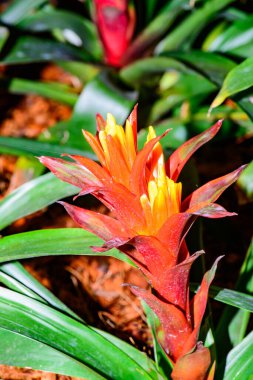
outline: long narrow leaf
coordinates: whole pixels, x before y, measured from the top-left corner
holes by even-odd
[[[0,136],[0,152],[15,155],[20,155],[29,156],[33,155],[38,156],[43,155],[56,157],[60,157],[64,153],[76,155],[85,155],[91,158],[96,157],[91,152],[89,145],[85,141],[83,137],[79,138],[80,142],[79,144],[80,148],[76,148],[68,145],[63,145],[55,143],[51,143],[40,141],[22,138],[16,138],[10,137]]]
[[[51,372],[68,376],[72,376],[84,378],[88,378],[90,380],[101,380],[107,378],[102,376],[71,356],[53,348],[46,344],[37,341],[31,338],[10,330],[0,327],[0,338],[2,342],[8,342],[8,348],[5,344],[0,345],[0,358],[1,364],[22,367],[27,367],[38,370],[50,371]]]
[[[37,94],[47,98],[55,100],[73,107],[78,99],[78,95],[72,92],[68,86],[57,83],[41,82],[17,78],[13,78],[9,84],[8,89],[10,93],[19,94]]]
[[[87,326],[39,302],[1,287],[0,292],[0,326],[6,329],[31,338],[49,346],[69,356],[82,363],[101,374],[112,379],[123,380],[127,378],[135,380],[140,379],[150,379],[154,378],[131,358],[95,331]],[[135,354],[138,355],[137,349]]]
[[[18,188],[0,202],[0,229],[2,229],[18,219],[33,213],[53,203],[58,200],[78,193],[79,189],[71,185],[58,180],[53,174],[49,173],[26,183]]]
[[[223,379],[226,380],[244,380],[252,378],[253,370],[252,358],[253,344],[253,332],[251,332],[245,339],[230,352],[227,358],[226,362],[225,373]]]
[[[209,297],[213,298],[215,300],[247,311],[253,312],[253,296],[248,295],[237,291],[227,289],[223,289],[216,286],[211,286],[209,290]],[[190,287],[191,291],[195,291],[196,292],[198,288],[198,284],[191,284]]]
[[[99,254],[92,251],[91,246],[101,246],[103,241],[91,233],[80,228],[64,228],[62,229],[50,229],[26,232],[3,237],[0,241],[0,262],[4,262],[23,259],[26,258],[46,256],[59,255],[90,255]],[[114,249],[102,254],[105,255],[112,256],[116,258],[132,264],[132,262],[123,254],[117,250]]]
[[[193,11],[186,19],[162,40],[156,48],[156,52],[159,54],[165,51],[175,50],[180,47],[183,42],[188,39],[190,35],[194,34],[195,35],[205,26],[207,21],[214,17],[218,11],[222,9],[234,0],[210,0],[204,3],[203,7]]]

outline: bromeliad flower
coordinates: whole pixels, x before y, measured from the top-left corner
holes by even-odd
[[[146,276],[151,286],[152,291],[131,287],[133,292],[144,300],[158,316],[161,324],[159,336],[160,343],[174,366],[172,379],[187,379],[190,370],[192,379],[206,379],[211,362],[209,350],[198,341],[198,334],[206,306],[209,286],[214,276],[218,259],[210,271],[205,274],[198,292],[190,301],[189,296],[189,273],[192,264],[201,253],[190,256],[184,238],[197,216],[216,218],[234,215],[215,203],[224,190],[237,179],[243,167],[210,182],[199,188],[182,201],[182,184],[177,182],[182,168],[196,150],[215,136],[221,126],[221,121],[199,135],[186,142],[171,155],[166,163],[160,141],[167,132],[157,138],[154,128],[150,127],[146,143],[143,149],[137,150],[137,113],[136,106],[126,122],[125,129],[117,123],[110,113],[105,122],[101,116],[97,117],[98,131],[96,137],[84,130],[84,136],[97,156],[99,163],[81,156],[69,156],[76,162],[69,162],[58,158],[42,157],[40,161],[62,180],[81,188],[80,195],[91,193],[111,210],[112,217],[61,202],[71,216],[80,226],[105,240],[104,246],[93,249],[101,252],[116,247],[130,257]]]
[[[133,5],[128,0],[94,0],[95,12],[95,19],[102,43],[104,48],[105,58],[106,62],[111,65],[116,67],[120,67],[122,58],[130,42],[133,35],[135,24],[135,11]]]

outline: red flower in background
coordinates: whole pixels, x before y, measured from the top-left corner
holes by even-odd
[[[199,330],[206,306],[209,286],[214,276],[218,259],[210,271],[205,274],[197,294],[190,301],[189,294],[189,274],[192,263],[202,252],[190,256],[184,238],[197,216],[216,218],[233,215],[215,202],[226,188],[236,181],[243,167],[212,181],[197,189],[182,202],[181,197],[182,184],[177,181],[183,166],[197,149],[216,135],[221,126],[221,121],[199,135],[186,142],[171,155],[166,163],[159,140],[169,131],[157,138],[154,129],[150,126],[146,144],[142,150],[137,150],[137,117],[135,108],[126,123],[125,129],[117,124],[113,116],[109,114],[105,122],[100,115],[97,119],[98,131],[96,137],[84,130],[84,136],[97,156],[100,164],[81,156],[70,156],[75,163],[56,158],[42,157],[41,161],[59,178],[82,189],[79,195],[91,193],[109,208],[113,216],[103,215],[89,210],[85,210],[62,202],[70,215],[80,226],[102,238],[106,242],[103,246],[94,250],[103,251],[116,247],[129,256],[147,277],[153,292],[131,286],[132,291],[146,302],[158,316],[161,324],[159,338],[162,346],[174,366],[172,379],[188,379],[190,370],[191,379],[207,379],[211,360],[209,350],[198,341]]]
[[[100,36],[104,49],[106,63],[119,68],[121,64],[122,57],[128,47],[133,35],[135,24],[135,12],[134,8],[128,0],[94,0],[95,10],[95,19]]]

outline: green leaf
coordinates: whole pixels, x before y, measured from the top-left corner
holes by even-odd
[[[246,48],[245,51],[246,56],[249,56],[250,52],[249,47],[250,45],[253,50],[253,45],[252,41],[253,35],[253,16],[251,15],[241,20],[235,22],[229,27],[228,27],[220,34],[217,37],[208,48],[209,51],[214,51],[229,52],[234,54],[239,47],[240,51],[244,48]]]
[[[179,58],[183,59],[185,61],[190,63],[193,68],[195,68],[210,79],[214,83],[221,86],[224,79],[228,72],[234,68],[237,68],[236,63],[226,58],[216,54],[198,51],[198,52],[192,51],[187,53],[179,52],[173,53],[172,55]],[[253,110],[252,103],[250,97],[242,93],[236,96],[236,100],[240,107],[250,116],[251,120],[253,120]]]
[[[0,15],[0,20],[5,23],[7,24],[14,25],[25,17],[26,17],[29,12],[33,13],[32,12],[43,4],[48,3],[48,0],[13,0],[8,6],[6,10]]]
[[[10,51],[0,62],[1,63],[6,65],[17,64],[25,64],[37,62],[43,62],[63,60],[92,61],[92,57],[87,54],[84,50],[63,43],[45,39],[46,38],[39,38],[28,36],[22,36],[17,39],[14,45]]]
[[[219,323],[215,332],[217,348],[218,355],[220,360],[225,358],[229,350],[234,346],[241,342],[245,335],[247,328],[250,316],[249,311],[241,310],[237,310],[230,307],[226,307],[219,321]],[[245,294],[253,294],[253,280],[252,276],[253,268],[253,241],[252,241],[249,248],[240,272],[240,274],[236,285],[236,289]]]
[[[157,367],[166,377],[166,379],[170,373],[171,375],[172,369],[172,364],[169,360],[166,354],[160,345],[157,338],[157,331],[160,325],[159,319],[158,318],[151,308],[143,301],[142,300],[142,305],[146,315],[147,321],[152,333],[154,350],[154,355]]]
[[[18,188],[0,202],[0,229],[2,229],[18,219],[33,213],[53,203],[58,200],[78,193],[79,189],[56,178],[51,172],[24,184]]]
[[[155,124],[155,130],[157,135],[162,135],[166,130],[171,128],[171,131],[165,136],[163,138],[160,142],[165,150],[167,148],[175,149],[185,142],[189,136],[189,131],[184,123],[180,120],[170,118],[172,119],[166,119],[160,122]],[[140,130],[138,134],[138,145],[140,149],[143,148],[147,138],[148,133],[148,129],[146,128]]]
[[[188,68],[182,63],[172,58],[162,57],[152,57],[148,58],[141,59],[129,65],[122,69],[119,74],[122,80],[126,82],[128,85],[136,87],[140,86],[145,80],[150,79],[150,76],[159,74],[161,75],[165,72],[171,71],[175,71],[188,73],[193,71]]]
[[[94,66],[94,65],[86,63],[71,61],[57,61],[57,64],[61,67],[66,71],[70,73],[80,79],[83,84],[87,83],[89,81],[93,80],[96,75],[98,74],[99,70],[99,68]]]
[[[38,281],[18,262],[8,262],[0,265],[0,274],[1,280],[5,285],[11,289],[28,296],[36,299],[42,302],[47,303],[52,307],[61,311],[77,319],[81,319],[71,310],[56,297]]]
[[[77,14],[67,11],[55,9],[51,6],[47,6],[41,10],[22,19],[22,21],[17,24],[17,28],[28,30],[34,32],[43,32],[57,29],[61,30],[62,39],[77,47],[82,47],[94,57],[97,59],[102,59],[102,50],[94,23]]]
[[[253,312],[253,296],[237,291],[232,290],[228,289],[223,289],[216,286],[211,286],[209,290],[209,297],[214,299],[215,300],[235,307],[248,311]],[[190,286],[190,290],[196,292],[197,292],[198,288],[198,285],[194,283],[193,282]]]
[[[37,301],[9,290],[2,288],[0,290],[0,326],[8,330],[18,333],[23,336],[31,338],[49,346],[71,357],[79,362],[84,364],[101,375],[112,379],[123,380],[127,378],[135,380],[140,379],[152,379],[152,377],[134,360],[90,327],[75,320]],[[136,355],[138,358],[138,352],[136,349]]]
[[[43,155],[56,157],[60,157],[64,153],[71,154],[84,155],[91,158],[95,158],[95,155],[91,151],[90,147],[81,134],[81,132],[79,129],[79,148],[76,148],[68,145],[59,144],[40,141],[22,138],[19,138],[0,136],[0,152],[15,155],[22,155],[29,156],[33,155],[38,156]],[[62,136],[62,141],[64,144],[64,136]],[[47,133],[50,134],[50,132]]]
[[[123,59],[123,63],[126,64],[144,55],[145,51],[149,48],[161,38],[170,27],[178,15],[183,11],[183,7],[186,5],[187,1],[183,0],[183,1],[172,2],[168,2],[154,19],[150,22],[144,30],[140,32],[130,45],[124,55]],[[147,7],[150,5],[150,1],[145,3]]]
[[[237,182],[238,186],[244,191],[247,196],[249,200],[253,200],[253,161],[251,161],[251,162],[243,172],[240,176]]]
[[[197,36],[203,27],[205,27],[208,21],[216,16],[216,13],[225,7],[234,0],[210,0],[205,2],[203,6],[197,10],[193,10],[191,14],[187,17],[170,33],[157,45],[155,52],[159,54],[166,51],[176,50],[191,36]]]
[[[132,91],[124,91],[117,85],[113,82],[108,73],[103,72],[86,85],[75,106],[73,113],[72,118],[66,122],[60,123],[44,133],[41,137],[44,141],[50,141],[55,142],[64,141],[69,146],[78,148],[82,148],[84,144],[84,139],[82,135],[82,129],[88,130],[92,133],[96,134],[96,114],[100,113],[105,119],[108,112],[113,113],[118,123],[123,123],[132,110],[137,98],[137,93]]]
[[[17,78],[12,78],[8,86],[8,92],[16,94],[37,94],[47,98],[55,100],[73,107],[78,99],[78,95],[74,93],[69,86],[55,82],[40,82],[32,80],[23,79]]]
[[[92,380],[101,380],[106,378],[100,375],[79,361],[78,361],[70,356],[55,349],[46,344],[37,341],[31,338],[9,330],[4,328],[0,327],[0,338],[2,342],[8,342],[8,348],[4,345],[0,345],[0,359],[2,364],[21,367],[27,367],[38,370],[42,370],[64,375],[85,378]]]
[[[214,83],[220,86],[228,72],[233,69],[236,65],[236,63],[225,57],[221,55],[213,53],[196,50],[192,50],[188,52],[177,52],[171,53],[172,56],[181,59],[189,64],[198,71],[202,74],[206,76]]]
[[[252,356],[253,348],[253,332],[251,332],[246,338],[232,350],[229,352],[226,362],[225,373],[223,379],[226,380],[247,380],[245,379],[251,380],[253,372]]]
[[[210,107],[210,110],[218,106],[223,103],[226,98],[236,94],[253,86],[253,57],[247,59],[238,65],[229,72],[226,77],[224,81],[221,89],[218,94],[213,101]]]
[[[6,28],[2,26],[0,26],[0,53],[2,49],[9,36],[9,30]]]
[[[0,241],[0,262],[3,262],[27,258],[36,257],[58,255],[102,255],[91,250],[91,246],[100,246],[104,243],[102,240],[91,233],[80,228],[65,228],[61,229],[50,229],[26,232],[3,237]],[[115,249],[113,249],[107,252],[103,252],[102,256],[112,256],[116,258],[129,263],[132,264],[132,261],[128,259],[126,255]]]
[[[36,299],[42,302],[46,302],[50,306],[81,321],[81,319],[57,298],[47,289],[24,269],[22,265],[18,262],[13,262],[9,263],[0,265],[0,276],[2,279],[1,275],[6,275],[10,279],[9,285],[5,282],[6,286],[12,285],[10,286],[13,291],[16,284],[18,292]],[[155,366],[153,362],[147,357],[145,353],[137,352],[135,348],[118,338],[104,331],[95,328],[93,329],[103,336],[133,359],[137,361],[144,369],[151,373],[151,371],[155,370]]]

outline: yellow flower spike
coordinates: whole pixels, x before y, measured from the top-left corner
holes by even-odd
[[[150,141],[151,139],[156,138],[156,133],[153,127],[151,126],[149,126],[148,131],[147,140],[146,138],[146,143]]]
[[[107,144],[107,140],[106,139],[107,135],[106,131],[100,131],[98,134],[99,140],[101,144],[102,148],[103,149],[106,162],[107,166],[109,166],[110,161],[110,157]]]
[[[153,217],[153,223],[156,227],[157,231],[160,228],[167,219],[168,218],[167,199],[166,195],[164,193],[163,189],[158,189],[158,192],[155,198],[152,211]]]
[[[152,227],[152,212],[150,202],[146,194],[143,194],[140,198],[140,202],[142,207],[146,222],[147,226],[147,228],[149,231]],[[145,234],[145,231],[142,232]]]
[[[169,213],[170,215],[181,212],[180,211],[181,199],[182,188],[182,184],[180,183],[176,183],[172,180],[167,177],[167,186],[169,194],[170,205],[169,208],[170,208]]]
[[[154,180],[150,180],[152,181],[149,181],[148,186],[148,194],[151,206],[152,209],[153,207],[153,205],[158,192],[157,185],[155,181]]]
[[[107,114],[105,130],[107,134],[109,134],[113,136],[116,134],[116,121],[114,117],[111,113],[109,113]]]
[[[132,168],[132,165],[136,157],[136,153],[135,146],[134,138],[132,126],[129,121],[129,120],[126,121],[125,130],[126,144],[128,155],[129,163],[131,166]]]

